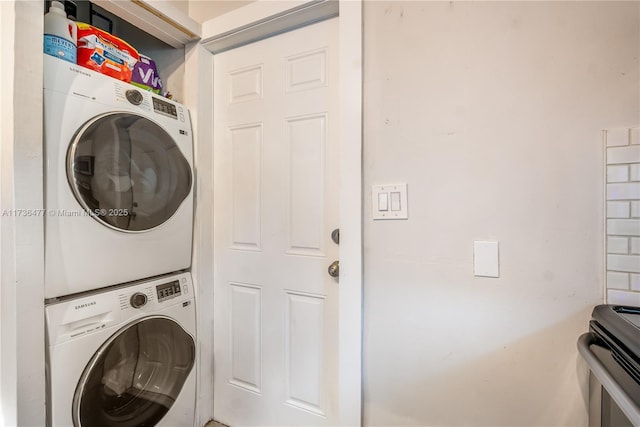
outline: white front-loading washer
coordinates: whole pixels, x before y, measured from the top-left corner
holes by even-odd
[[[195,367],[196,347],[196,327],[194,290],[189,272],[178,274],[161,276],[151,280],[89,293],[77,298],[64,298],[46,306],[47,346],[47,420],[51,427],[65,426],[86,427],[193,426],[195,417],[196,371]]]
[[[185,269],[191,266],[193,211],[193,137],[188,109],[182,105],[115,79],[44,54],[45,224],[45,299],[59,297]]]

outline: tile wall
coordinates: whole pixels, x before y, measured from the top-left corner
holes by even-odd
[[[624,128],[604,130],[606,156],[606,207],[605,211],[606,223],[606,302],[610,304],[619,304],[640,306],[640,128]]]

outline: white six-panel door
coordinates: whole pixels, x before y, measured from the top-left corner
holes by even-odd
[[[216,55],[214,61],[214,412],[215,419],[232,426],[287,426],[336,425],[338,415],[338,327],[338,279],[329,276],[326,269],[338,256],[338,245],[331,240],[332,230],[339,228],[338,99],[338,19],[332,19]]]

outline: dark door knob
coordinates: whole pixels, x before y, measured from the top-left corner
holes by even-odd
[[[339,277],[339,261],[337,260],[333,262],[332,262],[328,268],[328,274],[332,277]]]

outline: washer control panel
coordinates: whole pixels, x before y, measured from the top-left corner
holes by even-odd
[[[179,282],[180,281],[176,280],[174,281],[158,285],[156,287],[157,298],[158,302],[162,302],[168,299],[170,299],[181,295],[181,287]]]
[[[171,307],[193,308],[195,295],[190,272],[183,272],[160,277],[135,284],[125,284],[103,290],[86,293],[80,296],[69,297],[47,302],[45,306],[45,312],[49,343],[50,347],[55,345],[90,334],[97,333],[113,327],[117,327],[129,322],[134,318],[162,312]]]

